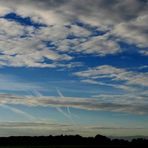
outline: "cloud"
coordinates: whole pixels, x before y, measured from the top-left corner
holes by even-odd
[[[47,106],[54,107],[69,107],[87,110],[102,110],[106,111],[119,112],[143,115],[148,113],[146,95],[141,94],[141,96],[131,95],[130,96],[124,95],[102,95],[94,96],[97,98],[80,98],[68,97],[64,97],[61,99],[57,97],[47,96],[49,97],[44,96],[42,97],[24,96],[20,96],[5,94],[0,94],[0,104],[3,105],[11,104],[20,105],[20,104],[28,106],[36,106],[49,107]]]
[[[85,0],[81,0],[79,1],[71,1],[72,5],[68,8],[73,10],[73,15],[78,15],[80,20],[84,20],[82,21],[87,22],[90,24],[93,24],[97,26],[101,26],[103,28],[108,28],[110,31],[111,36],[117,37],[122,39],[123,40],[127,40],[125,41],[131,43],[135,44],[140,47],[148,47],[147,40],[148,36],[147,31],[147,17],[148,19],[147,10],[148,3],[147,1],[135,0],[126,0],[122,1],[118,0],[111,0],[108,4],[108,0],[93,0],[93,3],[91,0],[83,1]]]
[[[148,94],[147,87],[148,89],[148,83],[147,79],[148,73],[146,72],[142,72],[132,71],[128,69],[121,68],[108,65],[101,65],[103,66],[98,66],[90,69],[74,73],[75,76],[79,77],[81,82],[83,83],[87,83],[93,85],[108,86],[106,87],[114,88],[113,90],[115,89],[116,94],[114,94],[114,90],[110,95],[105,94],[103,95],[100,94],[92,96],[97,99],[98,99],[99,103],[103,102],[103,105],[106,109],[122,112],[127,112],[125,111],[132,113],[138,110],[138,111],[141,115],[144,110],[145,113],[146,106],[143,104],[147,104],[148,102],[147,98]],[[118,90],[122,90],[119,95],[117,95]],[[107,109],[106,106],[106,105],[108,105]]]
[[[25,26],[15,21],[12,21],[2,18],[0,20],[1,27],[2,26],[0,30],[1,34],[0,35],[1,39],[0,44],[1,47],[0,52],[1,53],[0,62],[1,67],[5,66],[20,67],[36,67],[45,68],[66,67],[68,68],[76,66],[80,66],[81,64],[74,63],[70,62],[74,57],[69,54],[73,53],[96,54],[102,56],[109,54],[115,54],[121,51],[120,50],[119,46],[113,41],[108,40],[104,35],[104,37],[91,37],[92,32],[84,28],[77,25],[70,25],[70,29],[63,25],[55,25],[46,27],[42,27],[38,29],[33,26]],[[68,39],[66,38],[71,35],[75,37],[75,39]],[[61,61],[64,61],[68,63],[62,64]]]
[[[104,65],[96,67],[87,70],[74,73],[74,75],[75,75],[81,78],[88,79],[92,79],[94,82],[94,80],[99,83],[103,77],[109,79],[114,82],[118,82],[122,83],[126,85],[138,85],[147,87],[148,85],[147,77],[148,73],[147,72],[143,72],[129,71],[123,68],[114,67],[109,65]],[[111,84],[113,83],[109,81]]]
[[[81,82],[92,84],[98,84],[98,82],[94,80],[90,79],[83,79],[85,80],[81,80]]]
[[[0,128],[1,132],[0,136],[41,136],[46,135],[48,136],[49,134],[53,135],[57,135],[65,133],[65,134],[71,131],[72,126],[67,124],[62,124],[54,122],[45,121],[39,122],[40,121],[30,122],[19,122],[15,121],[17,122],[1,122],[0,124]]]
[[[44,135],[49,136],[49,134],[52,135],[61,135],[59,134],[66,135],[74,135],[79,134],[82,136],[94,136],[98,134],[99,133],[104,133],[109,136],[110,136],[112,132],[114,136],[114,131],[115,129],[117,134],[117,132],[121,133],[119,135],[123,134],[124,132],[127,133],[129,133],[126,131],[136,131],[136,133],[140,133],[139,132],[146,135],[147,129],[142,127],[135,127],[127,128],[123,126],[114,126],[90,125],[82,125],[64,124],[60,124],[55,122],[51,123],[53,122],[1,122],[0,124],[1,136],[27,136],[42,136]]]
[[[16,0],[0,0],[0,15],[3,16],[12,12],[23,18],[29,17],[33,23],[34,22],[44,24],[46,27],[35,28],[35,26],[25,26],[14,20],[12,21],[2,18],[0,18],[0,26],[1,24],[0,35],[1,40],[0,44],[1,48],[0,52],[1,54],[0,65],[4,66],[23,67],[21,66],[32,67],[50,68],[61,67],[70,67],[66,65],[71,60],[76,57],[70,53],[95,54],[93,55],[105,56],[109,54],[117,54],[122,52],[122,50],[118,44],[119,41],[123,41],[138,46],[140,53],[147,56],[147,24],[147,1],[137,0],[127,0],[123,1],[117,0],[112,0],[109,4],[107,0],[84,0],[74,0],[66,1],[68,0],[57,1],[47,0],[43,1],[25,0],[20,1]],[[95,35],[92,33],[98,30],[107,32],[102,35]],[[66,61],[66,64],[61,64],[60,61]],[[74,23],[77,21],[81,22],[81,24]],[[67,38],[72,35],[72,38]],[[91,27],[96,29],[90,29]]]
[[[131,44],[135,44],[139,47],[144,48],[144,47],[148,47],[147,39],[148,39],[147,27],[148,15],[143,15],[145,16],[140,16],[134,20],[131,21],[127,23],[128,22],[124,22],[117,25],[112,32],[115,36],[119,37],[120,40],[125,40],[125,41],[130,43]],[[146,52],[145,49],[144,51]]]
[[[105,36],[101,37],[99,36],[97,37],[93,37],[88,40],[88,41],[81,43],[77,46],[75,48],[75,52],[80,52],[88,54],[96,54],[102,56],[104,56],[110,54],[115,54],[120,53],[120,49],[119,45],[115,42],[111,40],[108,40]]]
[[[1,54],[0,60],[1,62],[1,66],[7,66],[20,67],[24,66],[29,67],[47,67],[52,68],[57,66],[58,65],[57,61],[61,61],[62,60],[66,61],[72,59],[72,57],[66,54],[59,54],[58,52],[48,49],[48,48],[45,43],[42,42],[42,39],[36,38],[36,36],[32,33],[36,30],[32,27],[26,27],[18,24],[18,23],[10,21],[4,19],[0,19],[0,23],[2,27],[0,28],[1,36],[0,46],[1,46],[0,52]],[[45,63],[44,60],[47,59],[53,61],[52,63]],[[22,37],[25,36],[25,38]]]
[[[66,124],[68,125],[64,124],[59,125],[61,124],[57,125],[57,124],[53,122],[54,123],[50,122],[39,122],[35,121],[37,122],[8,122],[0,123],[1,128],[4,127],[2,128],[10,127],[11,124],[12,126],[12,128],[15,128],[19,127],[17,128],[23,127],[21,128],[27,127],[25,128],[29,127],[27,128],[32,127],[32,128],[35,127],[33,128],[39,127],[43,127],[41,128],[45,127],[46,127],[46,128],[50,126],[55,127],[59,126],[62,127],[67,127],[70,125]]]

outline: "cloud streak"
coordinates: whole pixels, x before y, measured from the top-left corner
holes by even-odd
[[[141,72],[131,71],[124,68],[112,67],[114,66],[106,65],[102,65],[100,66],[99,66],[82,71],[74,73],[74,75],[75,75],[83,79],[85,79],[81,81],[84,82],[97,84],[101,84],[100,82],[101,82],[101,79],[108,79],[109,83],[101,83],[105,85],[109,85],[114,87],[118,87],[122,89],[122,85],[124,90],[124,87],[126,90],[126,87],[136,85],[148,87],[148,83],[147,79],[148,73],[146,72]],[[116,84],[112,83],[115,82],[119,82],[124,85]]]
[[[55,97],[44,97],[21,96],[9,95],[5,94],[1,94],[0,97],[0,104],[5,105],[10,104],[31,106],[34,107],[32,106],[53,107],[70,107],[78,109],[91,110],[100,110],[116,112],[123,112],[127,113],[143,115],[144,114],[148,114],[147,105],[148,103],[144,95],[138,96],[134,95],[129,96],[125,95],[111,95],[113,96],[107,95],[99,95],[95,97],[97,98],[79,98],[69,97],[65,97],[62,99]]]
[[[3,136],[18,136],[19,135],[24,136],[28,135],[33,136],[41,136],[45,135],[49,136],[49,133],[53,135],[57,135],[61,134],[68,135],[74,135],[79,134],[83,136],[94,136],[99,133],[103,133],[101,132],[104,131],[106,136],[107,135],[109,136],[113,133],[115,129],[117,134],[118,132],[120,136],[122,132],[122,134],[126,135],[127,131],[131,131],[130,132],[134,131],[138,134],[147,135],[146,132],[147,132],[147,128],[142,127],[138,126],[133,128],[133,127],[128,128],[123,126],[124,127],[116,126],[108,126],[90,125],[92,126],[86,125],[78,125],[77,127],[72,125],[73,124],[61,124],[54,122],[55,123],[41,122],[2,122],[4,123],[0,123],[0,127],[1,133],[2,134],[4,130],[9,132],[9,135],[8,135],[6,131],[4,135],[3,133]],[[113,134],[114,135],[116,136],[117,135]]]

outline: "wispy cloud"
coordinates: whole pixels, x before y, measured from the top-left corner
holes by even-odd
[[[61,99],[57,97],[49,97],[51,96],[46,97],[42,96],[44,97],[21,96],[9,95],[5,94],[1,94],[0,97],[0,104],[11,104],[20,105],[20,104],[28,106],[40,106],[45,107],[49,106],[54,107],[69,107],[87,110],[102,110],[116,112],[122,112],[134,114],[146,114],[148,113],[147,106],[148,103],[145,95],[141,94],[141,96],[131,95],[132,96],[122,95],[111,95],[113,96],[107,95],[102,95],[94,96],[97,98],[79,98],[69,97],[65,97],[62,99]]]
[[[124,84],[126,86],[135,85],[139,85],[147,87],[148,86],[148,82],[147,79],[148,73],[146,72],[140,72],[132,71],[122,68],[115,67],[108,65],[102,65],[97,67],[91,68],[87,70],[81,71],[73,74],[83,79],[84,78],[83,82],[85,82],[92,83],[90,82],[94,81],[99,84],[100,83],[102,78],[110,79],[109,83],[113,86],[117,86],[112,82],[121,82],[117,84],[117,85],[121,86],[120,83]],[[89,81],[85,81],[88,79],[90,79]],[[106,83],[107,86],[109,84],[107,83]],[[105,83],[103,84],[105,85]],[[90,81],[91,80],[93,81]]]
[[[117,134],[118,132],[120,134],[118,136],[123,134],[126,135],[127,131],[133,132],[134,130],[139,136],[139,134],[146,135],[146,133],[148,129],[143,127],[138,126],[133,128],[133,127],[128,128],[123,126],[117,126],[119,127],[112,126],[90,125],[92,126],[86,125],[79,125],[76,127],[71,124],[61,124],[54,122],[55,123],[41,122],[2,122],[4,123],[0,123],[0,128],[1,132],[0,136],[2,133],[4,137],[3,130],[4,132],[4,130],[9,132],[9,135],[5,131],[5,136],[20,136],[28,135],[33,136],[46,135],[48,136],[49,134],[56,135],[62,134],[67,135],[72,135],[79,134],[83,136],[94,136],[99,133],[103,133],[101,132],[105,131],[105,135],[111,136],[109,135],[113,134],[115,136],[117,135],[112,133],[114,133],[114,131],[115,129]]]

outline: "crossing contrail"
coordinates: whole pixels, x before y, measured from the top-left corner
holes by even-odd
[[[64,98],[64,96],[61,91],[57,88],[56,87],[57,92],[61,98]],[[73,114],[71,112],[69,106],[67,106],[67,111],[70,116]]]
[[[69,107],[67,105],[67,113],[60,107],[56,107],[57,111],[59,112],[67,118],[71,120],[73,122],[74,122],[72,118],[72,114]],[[39,97],[43,97],[43,95],[38,91],[33,89],[32,92],[34,94]],[[56,88],[58,95],[62,98],[64,98],[64,96],[58,88]]]
[[[56,107],[57,110],[67,118],[69,118],[70,120],[70,116],[66,113],[59,107]],[[40,92],[36,90],[32,90],[32,91],[35,95],[39,97],[43,97],[43,96]],[[62,94],[61,93],[61,95],[62,95]]]
[[[72,117],[72,114],[70,110],[69,106],[66,107],[67,109],[68,114],[66,113],[60,108],[61,111],[65,113],[63,114],[67,114],[65,115],[70,119],[74,126],[75,123]],[[61,91],[57,88],[56,87],[57,92],[61,98],[64,98],[64,96]]]

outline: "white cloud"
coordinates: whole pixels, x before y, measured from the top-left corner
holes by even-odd
[[[81,82],[92,84],[98,84],[98,82],[94,80],[90,79],[84,79],[86,80],[81,80]]]
[[[39,67],[43,68],[46,67],[50,68],[59,67],[69,67],[68,64],[61,64],[60,61],[69,61],[75,58],[69,55],[71,52],[75,52],[87,54],[95,54],[103,56],[107,54],[114,54],[121,51],[115,42],[107,40],[107,38],[103,36],[104,37],[89,37],[91,34],[91,32],[84,28],[76,25],[70,25],[70,29],[62,25],[57,25],[45,27],[41,27],[40,29],[36,29],[32,26],[24,26],[16,22],[10,21],[4,19],[0,19],[0,23],[2,27],[0,29],[0,53],[2,54],[0,57],[0,62],[1,66],[9,66],[20,67],[24,66],[29,67]],[[67,35],[73,35],[79,38],[73,40],[67,39]],[[48,47],[47,43],[51,41],[52,47]],[[50,63],[47,63],[43,60],[47,59],[51,61]],[[88,40],[83,40],[84,37],[88,37]]]
[[[70,60],[75,57],[69,55],[70,52],[78,52],[86,54],[96,54],[102,56],[109,54],[115,54],[121,52],[118,43],[114,40],[109,37],[111,36],[120,40],[124,40],[129,43],[134,44],[143,49],[139,49],[142,54],[146,55],[147,50],[142,48],[147,46],[147,17],[147,2],[136,0],[127,0],[123,1],[117,0],[113,0],[109,3],[105,0],[93,0],[93,2],[90,0],[73,0],[69,1],[65,0],[61,1],[53,1],[49,0],[43,1],[32,1],[4,0],[0,0],[0,12],[1,16],[10,12],[14,12],[23,17],[30,17],[34,21],[40,23],[46,24],[47,27],[36,30],[32,27],[25,27],[19,24],[1,19],[1,26],[3,26],[0,33],[1,39],[2,52],[6,52],[2,58],[0,62],[1,66],[7,65],[14,66],[46,67],[56,67],[57,65],[53,63],[49,64],[43,62],[45,57],[46,58],[53,61],[66,60]],[[92,26],[96,26],[102,30],[109,30],[108,35],[101,36],[95,37],[90,37],[91,31],[83,27],[72,24],[75,20],[79,20]],[[48,49],[42,42],[42,40],[48,41],[52,41],[56,47],[54,50]],[[10,55],[6,55],[8,51],[18,55],[14,58],[18,61],[17,63]],[[80,38],[72,40],[68,40],[67,37],[70,34]],[[27,31],[28,37],[24,38],[20,38],[22,34],[25,35]],[[65,25],[70,25],[70,28],[66,28]],[[12,28],[11,30],[8,28]],[[13,47],[13,49],[9,49]]]
[[[109,105],[108,107],[112,110],[110,107],[113,105],[122,105],[119,107],[114,107],[117,109],[114,111],[125,112],[129,112],[134,113],[137,109],[139,114],[142,114],[147,110],[145,105],[148,103],[147,97],[148,95],[147,86],[148,88],[148,80],[147,82],[148,73],[146,72],[141,72],[131,71],[121,68],[114,67],[109,65],[102,65],[104,66],[100,66],[92,68],[87,70],[74,73],[76,76],[80,77],[81,81],[81,82],[86,83],[110,87],[112,88],[113,87],[118,92],[119,89],[124,90],[124,94],[116,95],[118,94],[114,95],[113,94],[107,95],[106,93],[103,95],[100,94],[92,96],[99,100],[99,102],[107,103]]]
[[[140,16],[134,20],[133,20],[129,22],[124,22],[117,25],[116,26],[113,30],[112,33],[116,36],[120,38],[122,39],[120,40],[125,40],[130,43],[132,44],[136,44],[138,46],[142,48],[147,47],[148,47],[147,39],[148,39],[147,29],[148,15],[143,15],[145,16]]]
[[[30,67],[48,67],[50,68],[58,66],[54,62],[63,60],[67,61],[72,59],[72,57],[66,54],[60,54],[57,52],[53,50],[48,49],[48,47],[46,47],[45,43],[42,42],[42,38],[41,40],[40,37],[36,37],[33,32],[36,30],[32,27],[26,27],[14,22],[5,20],[4,19],[0,19],[1,28],[0,29],[0,39],[1,37],[0,44],[0,51],[2,55],[0,56],[1,66],[12,66],[19,67],[23,66]],[[46,58],[49,60],[53,61],[51,64],[45,63],[44,60]],[[22,37],[20,37],[25,35],[27,37],[23,38]],[[46,37],[47,36],[44,36],[44,40]]]
[[[147,78],[148,74],[147,72],[141,73],[143,72],[130,71],[126,70],[126,69],[114,67],[109,65],[102,65],[104,66],[100,66],[89,69],[84,71],[77,72],[73,75],[79,76],[78,77],[95,80],[103,78],[108,78],[113,81],[117,82],[120,81],[124,81],[121,83],[128,85],[137,85],[148,86],[148,83]],[[102,80],[98,80],[98,82],[100,81]]]
[[[120,48],[117,43],[111,40],[106,39],[106,37],[98,36],[100,37],[93,37],[89,40],[85,42],[82,43],[76,47],[76,51],[79,52],[81,52],[89,54],[96,54],[102,56],[104,56],[108,54],[115,54],[120,52]]]

